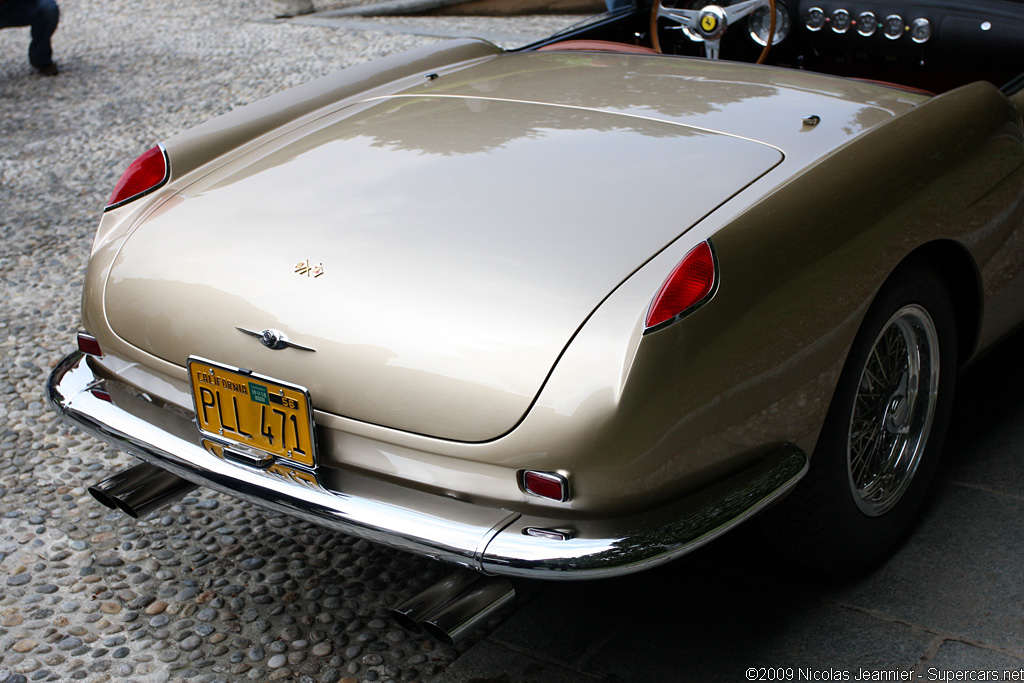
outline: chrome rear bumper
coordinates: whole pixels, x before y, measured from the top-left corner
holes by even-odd
[[[286,468],[257,469],[223,459],[205,448],[191,416],[176,406],[162,406],[124,383],[98,377],[83,354],[73,353],[57,366],[46,385],[49,402],[64,418],[94,436],[185,479],[274,510],[394,548],[469,567],[485,573],[548,579],[581,579],[611,576],[656,566],[696,548],[754,514],[791,489],[807,470],[807,455],[794,445],[781,446],[750,468],[673,504],[629,517],[603,520],[561,520],[528,516],[511,511],[485,507],[409,489],[339,469],[320,467],[314,485],[307,476],[289,476]],[[536,530],[557,530],[562,534],[534,535]],[[92,390],[106,391],[110,400],[98,398]]]

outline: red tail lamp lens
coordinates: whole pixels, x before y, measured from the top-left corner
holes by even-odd
[[[168,177],[168,167],[164,151],[161,146],[156,146],[144,153],[131,163],[119,180],[108,202],[108,209],[125,203],[162,185]]]
[[[99,357],[103,356],[101,348],[97,340],[89,334],[80,331],[77,336],[77,343],[79,351],[84,354]]]
[[[709,242],[705,241],[690,251],[683,259],[667,279],[653,300],[646,319],[646,328],[651,328],[674,319],[705,299],[714,290],[716,274],[714,257]]]
[[[523,475],[523,486],[527,493],[562,502],[568,500],[568,482],[564,476],[555,473],[535,471],[525,471]]]

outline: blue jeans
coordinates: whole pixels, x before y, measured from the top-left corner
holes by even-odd
[[[613,10],[621,8],[626,7],[632,6],[634,0],[605,0],[608,10]]]
[[[31,26],[31,40],[29,48],[29,60],[35,67],[44,67],[52,63],[52,54],[50,38],[55,31],[59,21],[59,9],[55,0],[0,0],[0,28]]]

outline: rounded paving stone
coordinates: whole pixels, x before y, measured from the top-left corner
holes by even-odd
[[[148,605],[144,610],[144,613],[148,615],[159,615],[168,607],[168,603],[161,600],[156,600]]]
[[[26,653],[30,652],[38,646],[38,642],[31,639],[25,639],[16,642],[10,647],[14,652],[21,653]]]
[[[0,459],[0,554],[5,562],[0,683],[40,681],[162,681],[320,680],[321,674],[363,676],[359,657],[373,650],[354,643],[400,595],[413,593],[407,584],[438,573],[430,561],[412,558],[202,489],[138,521],[98,505],[85,489],[137,462],[62,422],[40,398],[48,373],[74,346],[84,270],[104,196],[140,148],[249,102],[374,57],[438,42],[434,37],[368,30],[337,30],[262,21],[269,0],[237,0],[230,4],[177,0],[171,12],[164,0],[75,0],[67,11],[68,26],[57,48],[68,66],[58,79],[23,78],[24,41],[0,40],[0,119],[10,124],[0,165],[0,245],[0,269],[6,276],[0,316]],[[386,652],[385,660],[401,669],[410,653]],[[113,35],[119,40],[100,60],[90,56]],[[277,668],[269,667],[268,649],[275,640],[286,644],[284,652],[269,652]],[[137,22],[139,12],[155,20]]]
[[[202,639],[195,635],[190,635],[182,640],[179,644],[179,648],[184,651],[189,652],[193,651],[200,647],[202,643]]]

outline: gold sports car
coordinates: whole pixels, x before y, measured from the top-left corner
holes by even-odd
[[[853,569],[878,560],[908,529],[936,467],[958,370],[1024,319],[1024,2],[1004,0],[970,2],[750,0],[731,5],[634,1],[525,48],[506,51],[482,40],[455,40],[351,68],[229,113],[156,145],[130,165],[113,192],[95,236],[84,289],[80,350],[57,366],[48,387],[50,401],[69,421],[145,462],[90,489],[100,502],[138,516],[200,485],[383,544],[468,567],[399,610],[411,624],[424,622],[452,637],[510,597],[507,577],[582,579],[637,571],[677,557],[757,514],[786,549],[824,569]]]

